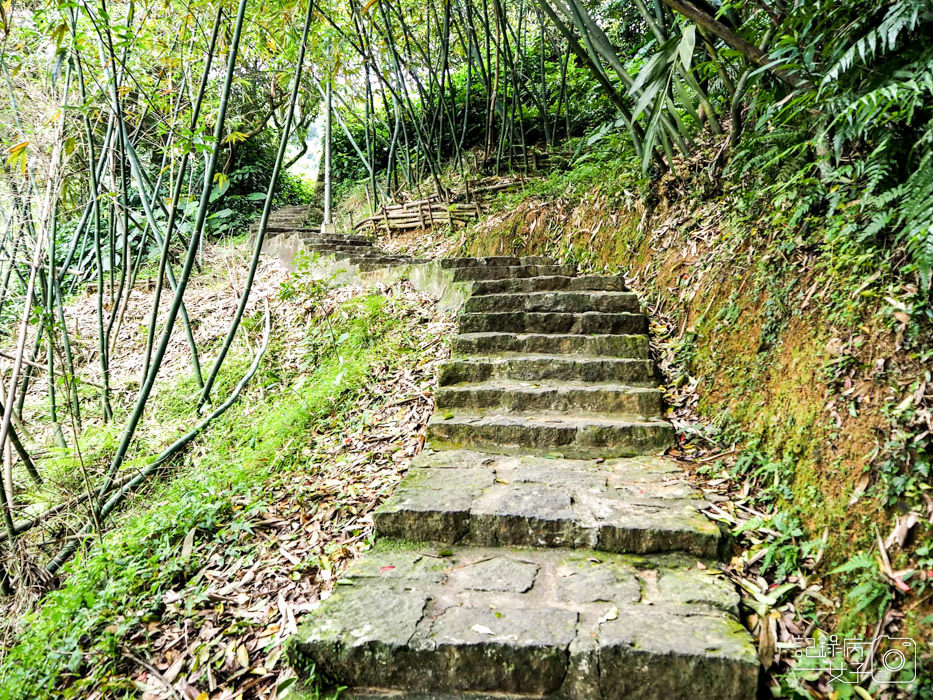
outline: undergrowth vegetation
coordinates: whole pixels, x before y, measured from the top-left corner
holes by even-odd
[[[303,461],[293,430],[331,435],[342,430],[378,357],[395,357],[391,315],[374,300],[351,303],[340,322],[316,321],[301,342],[302,367],[265,363],[248,397],[212,428],[171,481],[149,492],[161,508],[138,501],[120,529],[101,534],[99,517],[118,479],[151,465],[153,422],[193,423],[250,366],[237,351],[226,365],[227,349],[256,340],[262,318],[247,309],[269,212],[277,205],[310,201],[308,187],[288,175],[287,149],[302,156],[328,84],[335,100],[335,188],[356,217],[404,200],[471,200],[470,186],[508,174],[520,189],[487,202],[484,221],[420,244],[434,252],[543,253],[596,270],[623,270],[654,315],[654,335],[680,440],[676,452],[725,504],[712,514],[733,530],[739,545],[730,570],[746,592],[746,612],[775,693],[801,697],[899,692],[868,683],[858,689],[795,673],[787,640],[799,634],[911,635],[928,643],[933,620],[933,488],[933,5],[927,0],[696,0],[547,0],[419,2],[238,2],[51,3],[0,7],[0,68],[7,89],[0,228],[0,330],[12,339],[0,447],[11,447],[0,487],[3,545],[0,592],[33,599],[56,584],[58,567],[77,549],[83,558],[29,618],[2,672],[28,690],[48,681],[125,692],[125,676],[106,674],[133,659],[123,654],[127,631],[156,621],[143,603],[174,582],[198,577],[184,557],[159,572],[185,532],[238,539],[267,486]],[[254,256],[233,295],[236,309],[218,330],[190,313],[204,239],[239,234],[264,203]],[[322,304],[328,290],[304,279],[284,287],[285,301]],[[69,511],[40,546],[24,527],[60,507]],[[122,326],[141,280],[155,280],[150,310]],[[77,333],[66,313],[83,287],[90,324]],[[42,407],[23,421],[23,402],[39,386]],[[162,368],[169,346],[192,366]],[[145,343],[138,368],[123,350]],[[187,350],[173,345],[177,318]],[[273,335],[272,357],[287,351]]]
[[[737,577],[746,577],[760,596],[756,577],[778,593],[764,610],[787,616],[791,627],[779,628],[776,661],[762,660],[776,672],[773,690],[785,697],[809,697],[813,688],[851,694],[851,684],[828,685],[816,674],[794,674],[790,637],[826,634],[860,637],[884,631],[916,638],[924,651],[933,621],[930,528],[930,360],[933,356],[933,320],[917,267],[905,278],[910,242],[905,238],[845,238],[866,215],[856,206],[812,206],[787,188],[772,187],[769,172],[750,172],[742,159],[731,162],[713,179],[702,165],[704,154],[678,164],[683,177],[647,178],[620,138],[605,134],[580,150],[586,157],[569,170],[526,182],[519,191],[500,195],[487,219],[452,239],[462,254],[547,254],[591,270],[625,272],[658,321],[653,328],[668,387],[671,415],[683,438],[676,451],[707,488],[738,503],[713,516],[731,528],[743,550],[732,563]],[[753,630],[764,615],[749,608]],[[924,698],[926,685],[911,690]]]
[[[0,698],[73,697],[129,697],[146,687],[134,681],[136,657],[153,658],[153,643],[165,626],[193,624],[194,636],[205,612],[217,609],[216,587],[205,569],[223,567],[241,560],[260,561],[263,521],[283,496],[298,497],[295,480],[317,485],[343,476],[345,461],[325,449],[373,421],[373,414],[385,399],[373,386],[386,374],[419,362],[427,368],[416,323],[424,331],[431,330],[411,301],[399,292],[361,294],[362,290],[337,292],[299,276],[298,281],[284,286],[281,297],[287,324],[299,325],[298,335],[279,329],[246,397],[213,423],[189,452],[167,467],[167,477],[138,494],[117,525],[92,542],[65,570],[63,587],[47,593],[37,607],[17,621],[18,631],[0,666]],[[288,580],[307,579],[323,586],[353,552],[328,539],[318,554],[283,570],[277,561],[272,568]],[[207,689],[207,676],[222,679],[230,674],[225,655],[207,657],[209,635],[200,645],[187,648],[184,670],[190,686]],[[160,393],[152,404],[153,420],[170,426],[196,415],[197,403],[184,388],[194,380],[186,377],[174,390]],[[265,662],[245,669],[285,688],[294,678],[276,668],[278,653],[268,638],[264,644],[243,644],[247,659],[265,650]],[[233,639],[235,659],[241,659],[238,637],[257,623],[248,614],[235,619],[220,640]],[[354,525],[359,547],[368,544],[372,524],[364,520]],[[219,391],[236,378],[241,359],[225,368]],[[314,500],[302,502],[299,516],[313,518],[318,508]],[[181,606],[166,605],[172,591],[185,590]],[[347,484],[340,485],[338,503],[348,500]],[[357,507],[346,505],[347,515],[358,514]],[[443,339],[435,335],[428,340],[433,346]],[[324,511],[329,501],[317,499]],[[309,313],[310,324],[299,320]]]

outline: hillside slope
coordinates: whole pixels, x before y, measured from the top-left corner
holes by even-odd
[[[608,152],[568,170],[525,182],[520,191],[499,196],[479,222],[455,231],[435,229],[385,237],[382,244],[422,255],[548,255],[597,272],[622,272],[653,312],[654,347],[666,376],[669,413],[681,433],[677,454],[686,461],[742,544],[733,561],[734,573],[761,594],[782,586],[775,609],[782,624],[765,633],[755,612],[749,625],[774,643],[785,642],[808,628],[855,637],[886,633],[929,641],[931,560],[928,544],[933,507],[929,492],[931,405],[930,391],[931,315],[917,286],[893,270],[897,249],[868,252],[836,244],[830,227],[847,225],[846,218],[793,220],[789,202],[682,162],[681,176],[646,182],[633,163]],[[788,692],[799,682],[792,674],[781,679]],[[778,666],[786,672],[794,663],[785,657]],[[931,664],[929,652],[918,657],[921,664]]]

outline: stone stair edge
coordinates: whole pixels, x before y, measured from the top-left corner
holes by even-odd
[[[344,580],[321,608],[307,616],[286,651],[297,667],[305,654],[313,654],[319,674],[338,676],[350,686],[377,688],[384,684],[408,689],[402,697],[449,693],[451,697],[469,698],[471,693],[566,698],[629,698],[714,697],[726,700],[749,700],[754,694],[759,665],[749,635],[736,618],[737,594],[729,582],[720,580],[712,563],[702,570],[695,559],[670,559],[670,569],[658,555],[643,557],[577,550],[534,550],[515,548],[438,547],[430,544],[390,541],[377,546],[352,565]]]

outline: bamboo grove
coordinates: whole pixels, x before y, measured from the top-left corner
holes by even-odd
[[[464,176],[468,170],[530,170],[535,149],[559,151],[568,138],[590,132],[622,131],[647,174],[685,174],[679,166],[714,141],[716,146],[706,168],[713,181],[730,165],[737,176],[756,174],[770,196],[801,191],[795,221],[815,214],[829,216],[847,201],[858,201],[861,221],[843,235],[854,243],[905,245],[909,258],[904,269],[929,291],[933,246],[929,222],[933,206],[933,165],[929,148],[932,137],[933,51],[918,38],[929,32],[933,11],[923,0],[828,2],[728,2],[712,5],[702,0],[647,0],[588,2],[581,0],[459,0],[438,3],[378,2],[323,3],[318,10],[330,49],[318,68],[321,82],[331,75],[339,83],[337,169],[347,181],[367,180],[371,205],[391,203],[399,191],[418,190],[426,177],[442,199],[445,194],[440,174],[449,162]]]
[[[131,490],[168,460],[233,397],[215,397],[215,382],[237,336],[269,213],[287,196],[289,167],[303,154],[328,83],[335,102],[335,173],[343,185],[364,182],[372,211],[427,187],[442,200],[448,197],[448,172],[528,172],[538,167],[537,153],[560,153],[568,139],[590,133],[622,132],[646,175],[682,177],[685,168],[700,168],[714,181],[728,165],[739,176],[754,174],[771,198],[794,193],[792,221],[857,206],[858,216],[840,235],[843,245],[877,243],[905,250],[898,264],[928,294],[933,263],[933,109],[933,47],[915,40],[930,31],[933,12],[922,0],[821,2],[765,0],[711,4],[703,0],[441,0],[326,0],[309,4],[252,0],[193,3],[84,1],[1,7],[5,158],[0,315],[13,350],[4,360],[0,444],[8,453],[1,501],[5,550],[11,554],[23,532],[60,511],[82,512],[41,565],[53,574]],[[252,215],[262,222],[243,294],[221,347],[208,354],[197,345],[185,294],[205,238],[241,226]],[[119,421],[123,427],[105,464],[82,466],[82,490],[38,513],[25,511],[21,494],[46,479],[21,413],[28,387],[40,374],[47,378],[47,409],[59,449],[76,451],[85,421]],[[192,431],[140,469],[126,469],[136,430],[152,394],[170,336],[177,326],[185,337],[200,405],[220,404]],[[149,266],[156,282],[137,394],[117,411],[110,386],[109,357],[140,270]],[[97,373],[92,384],[77,377],[67,315],[67,300],[81,289],[94,291],[97,314]],[[690,158],[712,143],[714,156],[699,166]],[[8,557],[7,588],[16,581],[17,557]]]
[[[228,397],[211,392],[243,317],[250,286],[248,282],[222,348],[208,361],[197,344],[184,296],[206,237],[237,212],[222,207],[223,195],[246,177],[234,165],[250,157],[243,144],[262,135],[271,120],[278,125],[263,147],[273,155],[259,180],[239,186],[263,187],[253,198],[263,203],[263,226],[275,202],[289,138],[302,134],[316,114],[317,96],[308,91],[304,60],[312,21],[311,9],[284,5],[271,14],[242,0],[235,4],[188,6],[62,3],[35,10],[5,6],[2,69],[7,94],[8,156],[4,173],[2,314],[12,347],[4,373],[0,444],[12,446],[14,459],[7,458],[0,498],[6,551],[12,554],[22,533],[62,512],[80,515],[41,564],[46,576],[54,574],[86,538],[100,532],[106,518],[130,492],[174,456],[235,399],[254,372],[269,340],[268,311],[264,340],[252,366]],[[169,341],[178,324],[185,336],[204,418],[163,452],[126,471],[136,431],[154,389]],[[136,396],[115,412],[109,361],[141,268],[153,267],[155,284]],[[58,449],[67,451],[80,472],[81,489],[56,504],[48,501],[60,490],[44,488],[44,464],[23,444],[30,431],[22,415],[27,389],[44,373],[48,410]],[[82,287],[96,296],[98,375],[91,381],[77,373],[66,302]],[[85,422],[120,422],[114,447],[100,464],[86,464],[79,449]],[[1,580],[6,592],[23,573],[25,562],[9,557]],[[45,509],[26,508],[24,479],[43,495]],[[259,236],[250,275],[254,273],[263,234]]]

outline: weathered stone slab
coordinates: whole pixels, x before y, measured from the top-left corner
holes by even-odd
[[[520,415],[464,414],[434,416],[429,423],[427,432],[428,444],[435,449],[452,449],[469,448],[505,454],[523,452],[536,455],[553,455],[571,458],[600,458],[620,457],[659,452],[673,442],[674,432],[671,424],[660,420],[618,420],[568,416],[539,417]]]
[[[465,383],[478,383],[493,379],[501,379],[531,382],[552,380],[557,381],[620,383],[637,386],[643,386],[653,382],[655,378],[654,365],[647,359],[613,358],[586,358],[539,355],[500,357],[457,357],[442,363],[439,376],[439,385],[444,386]]]
[[[310,245],[366,246],[371,246],[374,244],[368,238],[361,236],[328,234],[330,235],[303,233],[301,235],[303,241]]]
[[[447,258],[440,261],[442,267],[447,269],[460,268],[512,267],[525,266],[551,266],[556,263],[553,259],[540,256],[528,256],[524,257],[510,256],[490,256],[478,258]]]
[[[467,567],[460,567],[450,573],[450,582],[464,589],[479,591],[498,591],[514,593],[524,593],[532,588],[540,566],[532,561],[525,561],[514,557],[496,556],[475,563]]]
[[[539,291],[514,293],[475,295],[468,299],[462,310],[466,313],[489,312],[565,312],[638,313],[639,303],[636,294],[625,292],[583,291]]]
[[[610,291],[621,292],[628,291],[622,275],[616,276],[542,276],[526,279],[484,281],[475,283],[472,295],[477,296],[488,294],[502,294],[524,292],[529,293],[545,291]]]
[[[456,548],[446,556],[425,544],[402,549],[376,549],[348,570],[345,581],[319,609],[307,615],[287,649],[292,665],[303,674],[313,666],[332,683],[348,686],[351,697],[402,691],[405,697],[485,697],[488,692],[543,698],[712,698],[734,700],[755,698],[758,663],[750,638],[733,616],[735,594],[728,582],[677,556],[633,557],[583,551]],[[683,603],[656,587],[653,600],[645,600],[646,579],[662,580],[671,571],[678,571],[696,589],[711,590],[713,603]],[[440,578],[425,579],[422,560],[436,560]]]
[[[317,673],[325,679],[338,679],[346,676],[346,669],[354,668],[353,683],[360,686],[393,685],[406,682],[406,659],[416,627],[423,617],[429,598],[427,593],[410,587],[388,584],[378,580],[364,580],[357,588],[350,586],[342,587],[329,599],[325,615],[314,615],[302,629],[299,636],[302,644],[314,650],[313,657]]]
[[[459,318],[459,329],[461,333],[492,332],[556,333],[563,334],[643,334],[647,332],[647,317],[637,313],[603,313],[591,311],[576,313],[538,312],[464,313]]]
[[[470,509],[475,498],[494,483],[495,475],[488,469],[476,468],[454,469],[412,469],[390,499],[380,507],[377,519],[380,530],[393,533],[393,537],[415,541],[432,540],[443,542],[458,542],[469,533]]]
[[[307,250],[321,252],[326,251],[343,252],[358,253],[374,249],[369,242],[348,242],[312,241],[305,241],[305,246]]]
[[[556,596],[560,601],[574,603],[599,603],[638,604],[642,599],[642,586],[635,567],[624,562],[614,562],[606,563],[594,557],[590,559],[567,560],[556,569]]]
[[[452,282],[529,278],[544,275],[572,275],[575,271],[575,267],[571,265],[557,265],[535,264],[533,265],[499,266],[473,267],[457,267],[451,268],[453,275]]]
[[[599,383],[565,382],[546,380],[534,383],[506,379],[454,386],[441,386],[435,391],[437,409],[465,409],[471,412],[480,412],[486,410],[509,412],[561,413],[598,413],[606,415],[639,416],[659,416],[663,408],[663,392],[657,388],[632,386],[615,383]]]
[[[613,552],[643,553],[684,551],[697,556],[716,556],[722,537],[718,527],[697,511],[698,494],[675,473],[657,467],[653,480],[642,482],[627,481],[626,467],[632,468],[627,459],[601,462],[502,456],[492,457],[483,453],[459,450],[422,456],[391,498],[377,510],[374,517],[378,536],[400,539],[493,546],[520,546],[589,548]],[[679,582],[673,577],[664,585],[675,586]],[[645,472],[653,470],[647,465],[638,467]]]
[[[416,549],[382,547],[372,551],[354,564],[352,579],[378,579],[384,581],[402,579],[410,582],[417,581],[423,583],[441,583],[446,579],[448,564],[444,557],[432,556]]]
[[[545,291],[543,292],[523,292],[504,294],[486,294],[469,298],[463,308],[463,313],[508,313],[520,311],[542,313],[581,313],[592,311],[603,313],[639,313],[638,297],[630,292],[560,291]]]
[[[493,355],[510,353],[521,354],[541,354],[620,357],[647,359],[650,355],[647,335],[567,334],[553,334],[501,332],[462,333],[454,337],[451,344],[454,355]]]
[[[411,260],[399,261],[375,262],[364,262],[359,264],[358,268],[360,273],[373,272],[379,270],[383,270],[386,268],[396,268],[402,265],[412,267],[424,264],[429,261],[418,259],[409,259]]]
[[[757,685],[758,662],[747,632],[735,619],[725,615],[684,615],[675,610],[645,608],[637,610],[621,609],[618,618],[601,624],[599,634],[600,689],[603,698],[645,699],[687,697],[724,698],[752,696]],[[697,688],[697,692],[687,692],[688,688]]]

